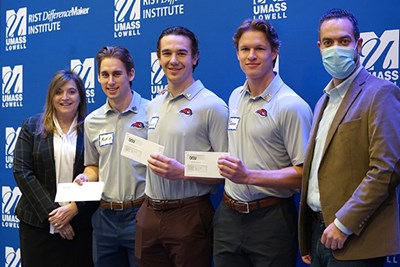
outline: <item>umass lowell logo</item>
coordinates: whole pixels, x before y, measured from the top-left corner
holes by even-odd
[[[375,34],[377,33],[371,32],[361,33],[361,37],[363,38],[363,44],[360,58],[361,62],[370,73],[380,78],[394,82],[396,85],[399,78],[399,46],[400,48],[399,37],[400,32],[399,28],[394,30],[385,30],[380,37]]]
[[[2,186],[2,227],[5,228],[19,228],[19,220],[16,216],[14,212],[17,204],[19,200],[21,197],[21,192],[19,188],[17,187],[12,188],[8,186]]]
[[[94,100],[95,94],[95,77],[94,58],[86,58],[83,62],[79,59],[72,59],[70,65],[71,63],[71,70],[78,74],[83,81],[84,82],[86,98],[86,102],[89,103],[95,103],[95,98]]]
[[[11,66],[3,66],[2,69],[2,108],[17,107],[22,107],[23,93],[23,65],[17,65],[12,68]]]
[[[21,261],[20,250],[19,248],[15,250],[13,247],[6,246],[5,249],[5,267],[21,267]]]
[[[118,38],[125,37],[140,35],[140,29],[141,9],[140,0],[115,0],[114,5],[115,9],[114,10],[114,38]]]
[[[16,130],[12,127],[6,127],[5,130],[5,167],[6,169],[10,169],[13,167],[14,151],[16,143],[21,127],[17,128],[17,130]]]
[[[16,10],[18,11],[12,10],[7,10],[5,20],[6,26],[5,31],[6,35],[5,42],[5,51],[9,51],[26,49],[27,21],[27,8],[26,7]]]
[[[167,79],[163,70],[159,63],[156,52],[151,52],[151,67],[150,65],[151,71],[150,70],[151,76],[151,82],[150,80],[151,88],[151,99],[153,99],[158,94],[164,90],[167,86]]]

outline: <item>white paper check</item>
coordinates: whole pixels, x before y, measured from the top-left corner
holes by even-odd
[[[147,160],[150,159],[150,154],[154,153],[158,153],[162,154],[164,151],[164,146],[155,143],[129,133],[126,133],[121,153],[121,155],[126,157],[132,160],[134,160],[147,166]]]
[[[55,202],[84,201],[99,201],[103,192],[104,182],[85,182],[81,185],[74,183],[59,183],[57,187],[57,191],[55,199]]]
[[[218,164],[217,161],[220,156],[225,155],[230,155],[226,152],[209,152],[189,151],[185,151],[185,176],[197,177],[210,178],[225,178],[219,174]]]

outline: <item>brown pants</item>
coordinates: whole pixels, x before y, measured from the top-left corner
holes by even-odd
[[[214,209],[209,199],[203,197],[197,202],[193,203],[177,208],[165,210],[155,210],[150,206],[147,198],[139,210],[136,217],[137,221],[135,253],[140,267],[206,267],[212,265],[212,224]]]

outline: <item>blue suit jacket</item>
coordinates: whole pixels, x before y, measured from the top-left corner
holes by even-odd
[[[28,224],[38,227],[45,228],[49,227],[48,214],[60,205],[54,201],[56,192],[56,176],[53,141],[53,133],[44,138],[36,133],[40,119],[40,114],[27,119],[23,122],[14,152],[14,158],[13,169],[14,177],[22,193],[21,199],[18,202],[15,213],[20,220]],[[98,202],[77,202],[79,212],[70,223],[75,227],[86,228],[91,228],[91,215],[98,206]],[[84,155],[83,130],[79,130],[77,139],[75,160],[72,179],[84,170]]]

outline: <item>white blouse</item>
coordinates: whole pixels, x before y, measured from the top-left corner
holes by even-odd
[[[63,133],[57,119],[54,115],[53,120],[55,124],[56,128],[54,134],[53,142],[54,148],[55,164],[57,184],[60,183],[69,183],[73,181],[73,170],[75,158],[77,137],[76,124],[77,126],[77,115],[74,119],[67,133]]]

